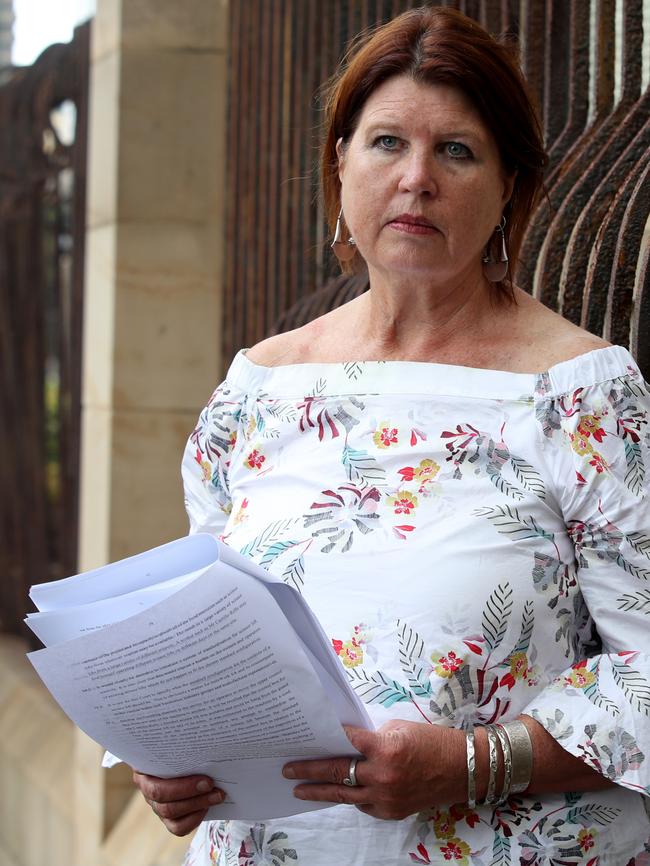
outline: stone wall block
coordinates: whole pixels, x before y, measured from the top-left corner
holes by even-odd
[[[204,50],[211,51],[216,48],[226,51],[228,38],[227,0],[183,0],[133,0],[125,4],[123,11],[124,48],[158,47],[168,49],[190,49],[196,51]]]
[[[112,475],[114,486],[111,508],[111,560],[118,560],[187,534],[188,524],[184,509],[180,465],[183,448],[197,420],[197,413],[155,411],[143,412],[116,411],[113,422],[113,458]]]
[[[218,230],[216,226],[185,223],[131,223],[120,227],[118,248],[115,371],[113,400],[116,409],[157,409],[194,412],[207,401],[215,385],[215,372],[218,367],[221,339],[217,324],[216,291],[220,273]]]
[[[94,64],[108,55],[118,51],[121,41],[122,17],[122,0],[97,0],[92,27],[91,52],[91,62]]]
[[[83,403],[85,407],[106,408],[112,406],[114,373],[113,362],[115,297],[113,288],[116,274],[116,229],[114,225],[109,224],[89,229],[86,234],[86,263],[84,307],[83,356]]]
[[[89,102],[88,137],[88,157],[86,225],[91,228],[115,221],[117,202],[117,188],[118,142],[120,125],[119,108],[120,72],[120,57],[115,53],[105,55],[102,59],[91,65],[90,91],[92,96]]]
[[[219,84],[226,76],[226,59],[218,53],[184,53],[144,50],[125,52],[122,57],[121,86],[121,139],[125,145],[120,153],[118,185],[118,211],[120,221],[169,221],[214,222],[222,215],[218,183],[221,177],[221,164],[225,157],[225,141],[220,132],[225,120],[225,91]]]

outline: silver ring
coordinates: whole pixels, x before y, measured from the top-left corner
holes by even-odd
[[[359,786],[356,776],[356,767],[359,759],[355,757],[351,759],[348,772],[348,776],[343,779],[343,784],[347,786],[354,787]]]

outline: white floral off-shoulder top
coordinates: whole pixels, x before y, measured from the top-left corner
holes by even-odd
[[[394,717],[457,727],[509,720],[524,712],[534,717],[565,748],[617,784],[605,791],[541,796],[514,795],[503,807],[438,806],[399,822],[378,821],[347,805],[262,823],[230,821],[201,824],[188,853],[185,866],[368,866],[410,864],[637,866],[650,864],[650,604],[650,393],[632,358],[623,347],[609,347],[585,354],[537,375],[414,362],[358,362],[261,368],[241,352],[202,413],[182,459],[186,502],[192,530],[214,533],[301,592],[319,618],[351,681],[377,726]]]

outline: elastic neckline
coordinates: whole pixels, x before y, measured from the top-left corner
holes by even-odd
[[[638,375],[638,367],[627,349],[619,345],[590,351],[559,363],[540,373],[522,373],[420,361],[360,361],[294,364],[267,367],[254,363],[247,358],[245,349],[241,350],[233,360],[227,376],[229,384],[245,392],[263,393],[275,398],[286,397],[375,394],[431,394],[496,399],[530,399],[544,382],[544,395],[564,394],[578,387],[587,387],[632,373]]]

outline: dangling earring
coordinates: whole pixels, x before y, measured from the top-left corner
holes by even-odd
[[[343,240],[342,220],[343,212],[342,207],[337,217],[334,238],[330,246],[339,260],[344,263],[350,261],[356,253],[356,241],[350,236],[347,241]]]
[[[499,257],[495,260],[492,256],[492,249],[495,239],[493,234],[488,243],[485,254],[482,261],[485,277],[491,282],[500,282],[507,276],[509,262],[504,231],[506,224],[506,219],[503,215],[500,224],[495,227],[495,232],[500,236],[497,241],[500,246]]]

